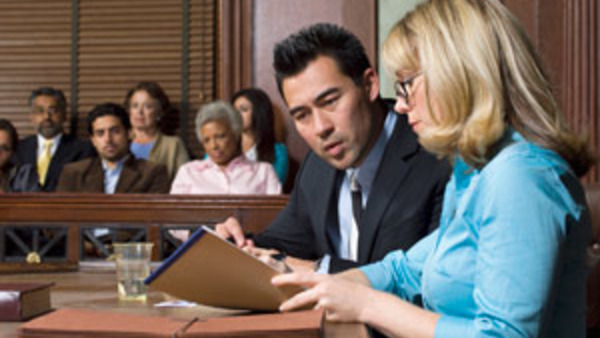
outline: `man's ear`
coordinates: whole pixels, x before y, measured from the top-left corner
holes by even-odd
[[[379,97],[380,93],[379,94],[380,89],[379,78],[377,72],[372,68],[367,68],[363,74],[363,85],[366,92],[371,102],[373,102]]]

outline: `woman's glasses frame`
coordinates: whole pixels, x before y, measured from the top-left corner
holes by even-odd
[[[411,88],[414,81],[420,74],[421,76],[421,72],[419,72],[401,81],[399,80],[395,81],[394,86],[395,93],[396,97],[401,98],[408,102],[409,97],[411,93]]]

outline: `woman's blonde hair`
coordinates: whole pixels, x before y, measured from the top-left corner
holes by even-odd
[[[431,0],[420,5],[396,24],[385,42],[382,54],[387,68],[392,72],[420,72],[424,75],[427,98],[427,109],[436,124],[420,135],[420,143],[430,151],[443,156],[452,156],[458,152],[465,161],[475,167],[481,168],[492,157],[493,147],[504,134],[509,125],[529,140],[558,153],[569,163],[577,175],[583,175],[593,162],[586,140],[570,131],[565,122],[552,92],[551,86],[534,49],[521,26],[505,7],[497,0]]]

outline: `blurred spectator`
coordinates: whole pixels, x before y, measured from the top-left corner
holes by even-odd
[[[289,164],[288,156],[286,146],[282,143],[276,142],[275,138],[274,123],[274,114],[272,102],[265,92],[257,88],[247,88],[239,91],[232,96],[231,102],[240,113],[243,121],[242,143],[242,150],[248,159],[255,161],[264,161],[272,164],[277,174],[282,185],[285,184],[288,172]]]
[[[281,185],[272,165],[265,162],[248,160],[241,152],[242,117],[230,104],[221,101],[217,101],[206,105],[199,111],[196,117],[196,129],[198,138],[207,153],[205,160],[196,160],[183,165],[179,170],[171,188],[171,194],[281,194]],[[188,240],[189,230],[172,230],[169,234],[183,241]]]
[[[22,164],[28,164],[36,168],[36,174],[42,191],[54,191],[64,165],[68,163],[75,162],[94,155],[94,150],[90,143],[77,141],[75,137],[63,133],[63,124],[66,118],[66,100],[63,91],[49,87],[43,87],[33,91],[29,100],[31,108],[30,118],[37,135],[33,135],[26,138],[19,143],[16,154],[17,161]]]
[[[74,163],[65,166],[58,185],[57,191],[66,192],[90,192],[111,194],[116,193],[168,193],[169,185],[166,167],[161,164],[157,164],[141,159],[137,159],[129,153],[129,134],[131,126],[126,110],[117,104],[107,103],[96,106],[89,114],[87,118],[88,128],[91,140],[99,156]]]
[[[129,116],[133,130],[133,140],[130,148],[135,157],[145,159],[157,163],[164,164],[167,168],[170,182],[180,166],[189,161],[188,153],[182,140],[176,136],[169,136],[162,133],[159,128],[159,123],[172,108],[168,97],[162,88],[156,82],[141,82],[136,86],[128,91],[125,101],[125,106],[129,112]]]
[[[241,152],[242,119],[239,113],[228,103],[217,101],[203,107],[196,116],[196,129],[198,138],[207,153],[207,158],[203,160],[197,160],[183,165],[178,172],[171,188],[171,194],[279,194],[281,190],[281,185],[273,168],[269,163],[248,160]]]
[[[11,122],[5,119],[0,119],[0,192],[28,192],[39,191],[39,187],[37,177],[35,173],[35,168],[29,164],[21,165],[10,161],[18,145],[18,134]]]

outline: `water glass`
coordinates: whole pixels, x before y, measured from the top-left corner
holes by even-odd
[[[153,243],[114,243],[114,252],[116,260],[116,269],[118,296],[119,300],[125,300],[146,301],[147,297],[147,292],[144,280],[150,273],[150,265]]]

